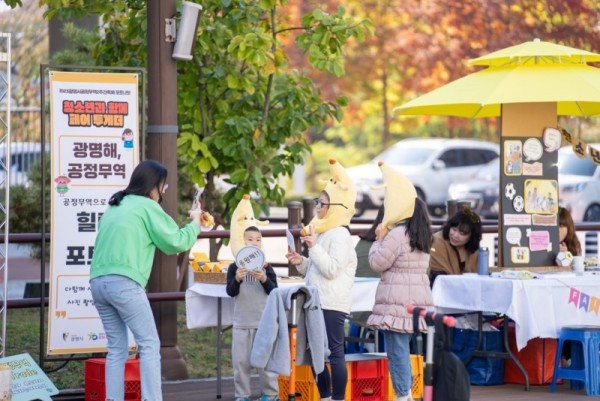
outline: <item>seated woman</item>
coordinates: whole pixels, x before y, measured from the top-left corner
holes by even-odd
[[[560,251],[563,252],[569,251],[574,257],[582,254],[581,244],[577,236],[574,222],[570,213],[566,208],[560,206],[558,215],[559,223],[559,233]]]
[[[434,234],[433,239],[433,243],[430,255],[429,275],[432,288],[434,281],[438,275],[454,275],[469,272],[477,273],[478,255],[479,246],[482,236],[482,225],[479,216],[468,208],[464,208],[463,210],[459,210],[455,215],[446,222],[441,231]]]

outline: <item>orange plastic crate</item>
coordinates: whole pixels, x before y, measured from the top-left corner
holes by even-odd
[[[307,365],[301,365],[296,367],[295,394],[296,401],[320,401],[320,395],[313,376],[311,366]],[[289,393],[289,376],[280,376],[278,377],[279,393],[279,398],[283,401],[287,401]],[[348,373],[348,382],[346,387],[345,398],[346,400],[350,400],[351,380],[351,375],[349,363],[347,363]],[[326,365],[329,369],[329,364]]]
[[[412,393],[412,397],[415,399],[424,398],[424,382],[423,378],[424,374],[424,365],[423,356],[411,354],[410,356],[411,364],[411,369],[413,377]],[[395,400],[395,394],[392,383],[388,368],[387,375],[388,380],[387,387],[387,395],[386,400]]]
[[[105,388],[105,367],[106,361],[103,357],[85,360],[85,401],[102,401],[106,399]],[[141,389],[140,378],[139,359],[127,359],[125,367],[125,400],[141,401]]]

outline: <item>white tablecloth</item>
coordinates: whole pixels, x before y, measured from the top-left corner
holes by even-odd
[[[231,325],[233,313],[233,299],[227,295],[224,284],[200,283],[196,283],[186,290],[186,313],[187,327],[191,329],[209,327],[216,327],[218,324],[218,300],[220,297],[222,306],[221,323],[224,326]],[[363,311],[371,311],[374,303],[376,289],[379,279],[375,278],[356,278],[354,284],[352,291],[352,312]],[[296,282],[281,282],[277,284],[281,288],[302,284],[303,281],[299,280]]]
[[[504,314],[516,322],[516,339],[518,350],[522,349],[530,339],[537,337],[544,338],[558,338],[561,327],[571,325],[587,325],[600,326],[600,275],[586,273],[582,276],[559,274],[548,274],[543,278],[524,280],[508,279],[474,275],[438,276],[433,287],[433,298],[436,309],[442,313],[451,313],[469,311],[492,312]]]

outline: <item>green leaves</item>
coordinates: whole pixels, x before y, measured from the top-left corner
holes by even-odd
[[[302,23],[306,30],[305,32],[297,37],[296,42],[299,48],[308,52],[310,64],[317,69],[330,72],[338,76],[345,75],[343,47],[351,36],[361,41],[364,40],[365,34],[370,34],[370,24],[367,20],[359,24],[349,18],[345,18],[345,8],[339,7],[337,13],[332,15],[325,13],[323,10],[317,9],[303,16]]]
[[[278,5],[285,5],[286,0],[204,0],[194,50],[194,62],[177,62],[178,80],[177,95],[180,132],[178,139],[179,172],[205,188],[207,199],[214,199],[210,192],[215,190],[213,183],[214,177],[224,177],[235,186],[224,195],[223,200],[226,204],[225,219],[245,193],[256,193],[264,209],[268,203],[282,203],[286,191],[277,184],[281,175],[291,176],[296,165],[301,164],[310,149],[305,136],[307,130],[319,132],[333,119],[340,121],[346,100],[343,96],[334,102],[324,101],[318,88],[309,77],[309,71],[287,70],[287,63],[291,44],[287,36],[288,31],[300,31],[295,43],[308,57],[313,67],[339,76],[345,73],[343,47],[350,37],[361,38],[369,32],[363,24],[345,16],[345,10],[341,7],[332,15],[317,6],[301,18],[301,26],[290,25],[292,20]],[[103,33],[94,48],[96,63],[100,65],[146,65],[146,2],[139,0],[84,0],[67,0],[39,0],[49,7],[49,14],[74,15],[92,10],[102,15]],[[208,211],[217,206],[208,204]]]

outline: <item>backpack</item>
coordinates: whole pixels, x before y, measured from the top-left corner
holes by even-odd
[[[433,401],[470,401],[470,379],[466,368],[463,363],[450,349],[451,344],[449,333],[451,329],[444,325],[442,321],[444,315],[436,314],[434,319],[435,325],[435,329],[433,359]]]

